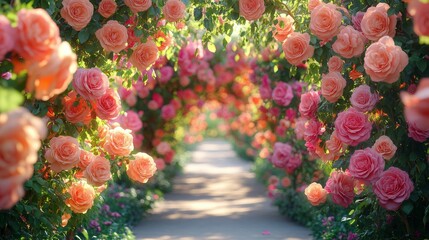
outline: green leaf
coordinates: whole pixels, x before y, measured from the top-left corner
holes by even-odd
[[[8,88],[4,88],[0,86],[0,113],[10,111],[18,107],[23,103],[24,99],[23,95],[19,92],[17,90]]]
[[[408,215],[409,214],[410,214],[414,207],[412,203],[411,202],[407,202],[403,204],[401,208],[404,213]]]
[[[86,28],[82,30],[78,33],[79,42],[81,43],[85,43],[89,38],[89,34],[90,36],[88,29]]]
[[[213,53],[217,52],[216,51],[216,47],[212,42],[208,42],[208,46],[207,46],[209,51]]]
[[[420,60],[416,62],[416,64],[418,68],[421,72],[424,72],[426,70],[427,66],[427,61],[423,60]]]
[[[202,18],[202,12],[201,8],[195,8],[194,11],[194,18],[197,22],[198,21]]]

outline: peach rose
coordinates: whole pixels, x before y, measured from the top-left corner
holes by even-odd
[[[363,33],[366,38],[372,41],[378,41],[381,37],[386,36],[394,37],[396,33],[397,16],[395,15],[388,16],[388,9],[391,7],[386,3],[378,3],[376,7],[372,7],[368,8],[364,15],[360,24],[361,29]]]
[[[63,98],[64,112],[64,114],[67,120],[68,121],[72,123],[82,123],[86,125],[90,124],[89,123],[92,119],[91,113],[92,111],[91,107],[84,99],[77,97],[77,93],[73,91],[71,91],[68,95]]]
[[[326,202],[327,194],[326,190],[324,189],[323,188],[321,184],[313,182],[308,186],[306,188],[304,192],[307,197],[307,198],[311,205],[316,206],[317,206]]]
[[[360,32],[356,30],[351,26],[341,27],[340,33],[337,36],[337,40],[333,43],[332,47],[335,52],[345,58],[359,57],[363,53],[365,45],[365,39],[364,35]]]
[[[320,97],[318,92],[314,91],[310,91],[301,95],[301,99],[299,105],[299,113],[300,113],[302,117],[306,117],[311,118],[315,116],[317,112],[318,106],[320,102]]]
[[[63,7],[60,12],[62,17],[74,30],[79,31],[86,27],[89,23],[93,15],[94,10],[94,6],[92,4],[89,0],[63,0],[62,3]]]
[[[73,86],[76,91],[80,95],[85,99],[90,100],[95,100],[100,98],[107,93],[106,92],[109,87],[109,81],[107,76],[97,68],[85,69],[79,68],[74,76],[73,81]]]
[[[180,0],[167,0],[167,1],[163,7],[162,9],[165,19],[170,22],[175,22],[180,20],[184,18],[186,13],[186,7],[184,3]]]
[[[324,3],[319,0],[308,0],[308,10],[311,12],[312,11],[318,6]]]
[[[87,167],[84,172],[84,176],[87,180],[88,183],[94,186],[100,186],[104,184],[106,182],[111,179],[110,164],[109,160],[103,157],[99,156],[96,156],[90,163]]]
[[[50,141],[50,146],[45,153],[45,157],[50,164],[51,162],[51,169],[57,173],[62,171],[71,169],[79,163],[80,159],[80,152],[81,150],[78,143],[77,139],[69,136],[60,136],[58,137],[53,137]]]
[[[98,7],[98,11],[104,18],[108,18],[113,15],[116,11],[117,7],[115,0],[101,0]]]
[[[327,42],[331,40],[339,32],[339,28],[341,24],[342,18],[342,14],[337,10],[337,6],[333,4],[329,3],[327,4],[321,4],[311,11],[310,26],[311,33],[321,40],[323,42]]]
[[[45,10],[41,9],[35,9],[31,10],[23,9],[17,13],[18,21],[16,31],[17,37],[15,47],[15,51],[26,60],[41,62],[47,59],[54,53],[61,41],[58,27]]]
[[[156,45],[153,41],[148,41],[145,43],[143,43],[137,46],[137,47],[132,54],[129,60],[138,70],[143,71],[145,70],[154,63],[158,58],[158,49]]]
[[[372,147],[377,153],[381,154],[384,159],[389,160],[395,155],[397,148],[392,141],[388,136],[382,135],[377,139]]]
[[[413,95],[408,92],[401,92],[401,99],[404,104],[404,111],[405,117],[407,121],[416,125],[420,126],[421,129],[429,129],[429,120],[428,122],[429,116],[429,78],[422,78],[419,83],[417,90],[414,95]]]
[[[384,169],[385,163],[382,156],[378,152],[371,148],[366,148],[364,149],[355,151],[350,158],[350,162],[348,168],[351,176],[358,180],[365,181],[373,182],[377,180]]]
[[[133,155],[135,159],[130,161],[128,166],[127,173],[130,179],[143,183],[145,183],[155,174],[156,170],[157,170],[156,165],[152,157],[145,153],[138,153]]]
[[[289,15],[285,17],[280,16],[276,18],[278,22],[275,26],[275,30],[273,32],[273,36],[277,41],[282,42],[287,38],[287,36],[293,32],[294,32],[294,19],[290,16]]]
[[[350,98],[351,105],[356,109],[362,112],[365,112],[370,111],[374,108],[378,101],[379,97],[377,93],[372,93],[370,87],[367,85],[363,84],[356,88],[354,90],[351,97]]]
[[[340,58],[337,56],[332,56],[328,61],[327,65],[328,65],[329,72],[337,71],[335,72],[341,72],[343,67],[344,61]]]
[[[314,47],[310,45],[310,35],[307,33],[303,33],[293,32],[285,40],[282,45],[283,50],[285,54],[285,57],[290,64],[294,65],[298,65],[309,58],[313,56],[314,52]]]
[[[354,191],[355,181],[351,176],[346,173],[338,171],[334,171],[326,183],[325,189],[331,196],[334,203],[346,208],[352,203],[355,195]]]
[[[244,17],[246,20],[250,21],[259,19],[263,14],[265,11],[265,7],[264,0],[239,0],[239,11],[240,15]]]
[[[128,36],[126,27],[122,25],[118,22],[113,20],[110,20],[101,28],[96,31],[95,34],[100,43],[104,50],[108,52],[113,51],[111,52],[117,53],[126,48],[128,39]]]
[[[133,137],[130,130],[124,130],[124,129],[120,127],[116,127],[116,128],[109,130],[109,131],[106,137],[103,147],[110,155],[123,156],[127,156],[131,153],[134,148],[133,143]]]
[[[122,108],[121,101],[119,95],[116,91],[112,89],[108,89],[104,95],[96,101],[95,108],[96,115],[101,119],[106,120],[111,120],[117,118]]]
[[[371,122],[369,122],[368,117],[363,113],[353,108],[349,108],[349,109],[338,114],[337,118],[335,121],[335,128],[337,135],[338,139],[344,143],[352,146],[356,146],[360,143],[368,140],[370,137],[372,126]]]
[[[396,82],[399,78],[400,74],[408,64],[408,56],[399,46],[395,46],[395,44],[392,38],[388,36],[384,36],[374,43],[369,46],[366,51],[364,59],[364,67],[366,72],[370,77],[372,81],[377,82],[383,82],[392,83]]]
[[[95,156],[92,152],[87,151],[83,149],[81,149],[81,153],[80,154],[78,167],[82,170],[86,169],[89,164],[94,160]]]
[[[408,11],[413,18],[413,25],[415,33],[420,36],[429,36],[429,15],[427,14],[429,11],[429,3],[424,3],[423,1],[419,0],[411,0],[409,5],[408,6]]]
[[[152,1],[150,0],[124,0],[125,5],[127,5],[133,13],[143,12],[149,9],[152,5]]]
[[[347,145],[340,140],[337,136],[336,131],[333,131],[333,132],[330,137],[330,139],[326,141],[326,147],[329,151],[329,156],[331,159],[329,160],[337,160],[339,156],[341,156],[343,152],[347,149]]]
[[[15,30],[11,25],[9,21],[5,16],[1,15],[0,16],[0,61],[3,61],[4,58],[7,53],[11,51],[15,48],[16,34]]]
[[[326,74],[323,74],[322,78],[321,87],[321,95],[328,101],[332,103],[333,103],[337,102],[339,98],[343,95],[343,91],[346,86],[346,81],[341,74],[342,73],[336,72],[330,72]]]
[[[95,193],[94,189],[90,184],[89,186],[86,182],[82,181],[83,182],[73,183],[67,190],[70,195],[70,199],[69,197],[65,202],[68,207],[70,207],[73,212],[78,213],[85,213],[93,206],[95,197]]]

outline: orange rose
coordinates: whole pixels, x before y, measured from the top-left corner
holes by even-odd
[[[341,12],[338,11],[336,5],[330,3],[326,4],[321,4],[314,9],[311,13],[310,24],[310,29],[312,34],[313,34],[323,42],[327,42],[331,40],[335,36],[336,36],[339,31],[339,27],[341,26],[342,16]]]
[[[122,25],[118,22],[113,20],[109,20],[101,29],[98,29],[95,34],[101,45],[107,52],[114,51],[112,52],[117,53],[126,48],[128,39],[128,35],[126,27]]]
[[[346,58],[358,57],[363,53],[365,45],[365,39],[364,35],[360,32],[356,30],[351,26],[341,27],[340,33],[337,36],[337,40],[333,43],[332,48],[334,51],[343,57]]]
[[[71,169],[79,163],[80,159],[80,153],[81,149],[80,149],[78,141],[74,138],[69,136],[60,136],[58,137],[53,137],[50,141],[50,148],[45,152],[45,157],[51,165],[52,170],[57,173],[62,171]]]
[[[317,206],[326,202],[327,194],[326,190],[321,186],[321,184],[313,182],[305,189],[305,192],[304,192],[307,197],[307,198],[311,205],[316,206]]]
[[[89,185],[85,182],[77,182],[79,183],[74,183],[69,187],[68,192],[70,194],[70,198],[68,198],[65,202],[68,207],[70,207],[73,212],[78,213],[86,213],[88,209],[92,208],[93,204],[94,204],[95,192],[92,186]]]
[[[429,3],[425,3],[421,0],[411,0],[409,5],[408,6],[408,11],[413,18],[413,27],[416,34],[420,36],[429,36]]]
[[[367,10],[362,19],[361,24],[361,29],[366,38],[372,41],[378,41],[381,37],[386,36],[394,37],[396,33],[397,16],[393,15],[389,16],[388,13],[389,5],[385,3],[380,3],[375,7],[371,7]]]
[[[120,127],[116,127],[116,128],[109,130],[109,131],[106,137],[103,147],[110,155],[125,156],[129,155],[132,151],[134,149],[133,142],[133,137],[130,130],[124,130],[124,129]]]
[[[64,114],[67,120],[68,121],[72,123],[84,123],[86,126],[92,120],[91,111],[91,107],[83,98],[77,97],[77,93],[73,91],[71,91],[68,95],[64,97],[63,101],[64,109]]]
[[[246,20],[250,21],[259,19],[263,14],[265,11],[265,7],[264,0],[239,0],[239,11],[240,15],[244,17]]]
[[[156,41],[159,44],[157,44],[159,52],[160,51],[162,51],[166,49],[170,46],[171,42],[171,37],[169,34],[165,34],[163,31],[159,30],[160,31],[157,31],[153,37]]]
[[[137,47],[132,54],[129,60],[138,70],[143,71],[145,70],[155,62],[158,58],[158,49],[156,45],[153,41],[148,41],[145,43],[143,43],[137,46]]]
[[[372,148],[373,149],[377,152],[382,155],[382,156],[385,160],[389,160],[395,155],[397,148],[392,141],[388,136],[382,135],[384,136],[381,136],[377,139]]]
[[[321,95],[328,101],[332,103],[336,102],[343,95],[343,91],[346,85],[346,81],[341,74],[342,73],[336,72],[329,72],[328,74],[324,74],[322,77],[321,90]]]
[[[182,1],[178,0],[167,0],[167,1],[162,9],[165,19],[170,22],[175,22],[180,20],[184,18],[185,16],[186,11],[186,7],[184,3]]]
[[[117,7],[115,0],[103,0],[99,3],[98,10],[98,11],[103,17],[108,18],[113,15],[116,11]]]
[[[68,222],[71,217],[71,214],[67,213],[64,213],[61,218],[62,222],[61,221],[61,226],[63,227],[67,226]]]
[[[400,74],[408,64],[408,56],[399,46],[395,46],[395,44],[392,38],[388,36],[384,36],[374,43],[369,46],[366,51],[364,59],[364,67],[366,72],[370,77],[372,81],[377,82],[383,82],[392,83],[396,82],[399,78]]]
[[[110,161],[105,158],[100,156],[96,156],[90,163],[87,167],[84,172],[84,177],[87,179],[88,183],[94,186],[100,186],[104,184],[106,182],[111,179],[110,166]]]
[[[86,169],[89,164],[94,160],[95,156],[92,152],[87,151],[83,149],[81,149],[80,158],[79,162],[78,167],[82,170]]]
[[[278,41],[283,42],[287,37],[287,36],[293,32],[294,32],[294,21],[292,17],[288,15],[287,17],[277,17],[277,19],[278,23],[275,25],[275,29],[273,32],[273,37]]]
[[[91,20],[93,14],[94,8],[92,4],[89,0],[63,0],[62,3],[63,7],[60,12],[61,15],[65,20],[74,30],[79,31],[86,27]]]
[[[298,65],[309,58],[313,56],[314,52],[314,47],[310,45],[310,35],[307,33],[303,33],[293,32],[285,40],[282,45],[283,50],[285,54],[285,57],[290,64],[294,65]]]
[[[135,13],[142,12],[147,10],[151,7],[152,3],[152,1],[150,0],[124,0],[125,5],[127,5],[133,13]]]
[[[152,157],[145,153],[138,153],[134,155],[133,155],[135,159],[130,161],[128,166],[127,173],[130,179],[143,183],[145,183],[153,176],[156,171],[157,170],[156,165]]]
[[[25,60],[36,61],[42,61],[50,57],[58,47],[61,41],[58,27],[45,10],[41,9],[35,9],[31,10],[23,9],[18,12],[18,22],[16,30],[17,37],[16,42],[15,49]]]

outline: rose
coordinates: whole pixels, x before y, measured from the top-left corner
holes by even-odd
[[[104,18],[108,18],[113,15],[116,11],[117,7],[115,0],[101,0],[98,7],[98,11]]]
[[[79,163],[80,159],[80,152],[81,150],[78,143],[77,139],[69,136],[61,136],[57,137],[53,137],[50,141],[50,146],[45,153],[45,157],[50,164],[52,170],[57,173],[62,171],[71,169]]]
[[[168,82],[172,77],[174,73],[174,69],[170,66],[164,66],[159,69],[160,75],[158,79],[159,83],[164,84]]]
[[[290,144],[286,143],[277,142],[274,144],[274,148],[273,153],[270,159],[274,166],[278,168],[285,168],[292,157],[293,157],[292,152],[292,147]]]
[[[92,119],[91,112],[91,108],[84,99],[77,97],[77,96],[76,92],[72,91],[68,93],[68,95],[63,98],[64,112],[64,114],[67,120],[68,121],[72,123],[83,123],[87,126]]]
[[[120,127],[115,127],[114,129],[110,129],[107,134],[103,147],[110,155],[117,156],[126,156],[130,154],[134,148],[133,143],[133,137],[130,130],[126,130]]]
[[[352,155],[350,159],[349,167],[348,168],[351,176],[358,180],[365,181],[373,182],[377,180],[384,169],[385,163],[383,157],[377,152],[371,148],[366,148],[362,150],[356,150]]]
[[[135,112],[131,110],[128,110],[125,114],[121,116],[120,121],[119,119],[121,126],[125,129],[129,129],[133,131],[133,132],[137,132],[142,128],[143,124],[141,120],[139,115]]]
[[[300,117],[296,119],[295,123],[295,127],[294,131],[297,139],[299,140],[304,139],[305,125],[305,124],[308,120],[309,119],[302,117]]]
[[[319,138],[317,137],[323,133],[323,125],[317,118],[313,118],[308,121],[305,124],[304,139],[306,142],[305,146],[306,146],[308,151],[312,152],[316,152],[315,151],[319,143]]]
[[[163,51],[168,48],[171,44],[172,42],[172,38],[170,34],[165,34],[163,31],[159,30],[153,35],[154,39],[156,39],[156,42],[160,43],[160,46],[157,46],[159,51]]]
[[[296,168],[300,167],[302,163],[302,160],[300,156],[298,155],[293,155],[286,164],[286,169],[287,173],[292,174]]]
[[[26,9],[22,9],[17,13],[18,21],[16,31],[16,38],[15,51],[26,60],[40,62],[50,57],[57,48],[61,41],[58,27],[45,10],[41,9],[36,9],[30,10]]]
[[[111,89],[108,89],[104,95],[96,101],[95,106],[95,110],[96,114],[100,119],[107,120],[116,119],[114,118],[118,117],[121,109],[121,103],[120,98],[118,94],[115,90]]]
[[[130,63],[139,70],[142,71],[146,70],[146,69],[156,61],[158,57],[158,49],[156,45],[153,41],[148,41],[148,42],[138,45],[137,47],[132,54],[129,60]]]
[[[429,120],[428,122],[429,114],[429,78],[422,78],[420,81],[418,86],[414,95],[413,95],[408,92],[401,92],[401,99],[404,104],[404,112],[406,120],[417,125],[422,129],[429,129]]]
[[[127,28],[116,21],[110,20],[101,28],[95,32],[96,37],[99,41],[104,50],[108,52],[113,51],[111,52],[117,53],[126,48],[128,39]]]
[[[378,101],[378,94],[376,93],[371,93],[371,88],[367,85],[363,84],[356,88],[354,90],[351,97],[350,96],[350,101],[352,106],[359,111],[363,112],[370,111],[374,108]]]
[[[175,22],[180,20],[184,18],[186,13],[186,7],[184,3],[180,0],[167,0],[167,1],[163,7],[162,9],[165,19],[170,22]]]
[[[97,68],[85,69],[79,68],[76,72],[73,79],[73,86],[76,91],[85,99],[90,100],[95,100],[100,98],[107,93],[106,92],[109,87],[109,81],[106,75]]]
[[[171,147],[169,143],[163,141],[161,142],[156,146],[156,150],[159,154],[164,155],[171,151]]]
[[[152,1],[150,0],[124,0],[125,5],[127,5],[133,13],[135,13],[142,12],[147,10],[151,7],[152,3]]]
[[[426,141],[427,138],[429,138],[429,128],[423,127],[419,124],[416,122],[408,122],[408,136],[415,140],[415,141],[422,142]]]
[[[104,184],[106,182],[111,179],[110,166],[110,161],[105,158],[100,156],[96,156],[90,163],[87,167],[84,172],[84,176],[87,180],[88,183],[94,186],[100,186]]]
[[[82,170],[85,170],[90,163],[94,160],[95,156],[92,152],[87,151],[83,149],[81,149],[81,153],[80,154],[78,167]]]
[[[293,94],[292,87],[288,84],[284,82],[278,82],[272,93],[272,98],[278,105],[283,106],[288,106],[291,102],[293,98]]]
[[[333,202],[345,208],[346,208],[353,202],[354,196],[354,186],[355,182],[353,178],[349,175],[343,172],[335,171],[331,175],[326,183],[325,190],[331,195]]]
[[[365,36],[367,38],[372,41],[378,41],[381,37],[386,36],[394,37],[396,33],[396,29],[395,31],[397,20],[397,16],[393,15],[389,16],[388,11],[390,7],[387,3],[378,3],[376,7],[369,7],[365,13],[361,21],[360,25],[362,32]]]
[[[363,18],[363,17],[365,14],[365,12],[361,12],[359,11],[354,15],[352,17],[352,21],[354,29],[358,30],[356,31],[362,32],[361,26],[361,22]]]
[[[408,63],[408,56],[399,46],[395,46],[395,44],[392,38],[388,36],[384,36],[374,43],[369,46],[366,51],[364,59],[364,67],[366,72],[370,77],[372,81],[377,82],[383,82],[392,83],[396,82],[399,78],[400,74],[404,69]]]
[[[27,66],[28,76],[26,84],[26,92],[35,92],[34,98],[46,101],[52,97],[61,93],[66,90],[73,77],[73,73],[77,70],[77,57],[72,51],[71,47],[68,42],[62,42],[46,61],[38,62],[32,62]]]
[[[161,109],[161,117],[165,120],[169,120],[173,119],[176,115],[176,111],[175,107],[171,104],[167,104],[169,105],[164,105]]]
[[[3,61],[4,58],[7,53],[11,51],[15,48],[16,34],[15,30],[11,25],[9,21],[5,16],[1,15],[0,18],[0,61]]]
[[[315,116],[316,115],[318,106],[320,102],[320,97],[318,92],[314,91],[310,91],[301,95],[301,99],[299,105],[299,111],[302,117],[306,117],[311,118]]]
[[[145,183],[153,176],[156,171],[157,170],[156,165],[152,157],[145,153],[138,153],[133,155],[135,160],[131,160],[128,165],[127,171],[127,175],[128,175],[130,179],[143,183]]]
[[[264,0],[239,0],[239,14],[245,18],[246,20],[250,21],[259,19],[263,14],[265,11],[265,7]]]
[[[333,131],[333,132],[330,137],[330,139],[326,141],[326,147],[329,151],[329,157],[332,158],[328,160],[337,160],[339,156],[341,156],[344,151],[346,150],[347,146],[347,145],[340,141],[337,136],[336,131]]]
[[[329,3],[327,4],[321,4],[319,5],[311,11],[310,26],[311,33],[321,40],[323,42],[328,42],[339,32],[339,28],[341,24],[342,18],[342,14],[337,10],[337,6],[333,4]]]
[[[365,39],[364,35],[360,32],[356,30],[351,26],[342,27],[337,37],[337,40],[333,43],[332,47],[333,51],[345,58],[359,57],[363,52],[365,47]]]
[[[334,103],[343,95],[343,91],[346,86],[347,82],[339,72],[330,72],[326,74],[323,74],[322,78],[321,87],[321,95],[328,101],[332,103]]]
[[[340,72],[341,72],[343,67],[344,61],[340,58],[337,56],[332,56],[328,61],[327,65],[328,65],[329,72],[335,72],[333,71]]]
[[[319,0],[308,0],[308,10],[311,12],[312,11],[318,6],[324,3]]]
[[[291,186],[291,181],[289,177],[283,177],[281,181],[281,185],[286,188],[290,186]]]
[[[69,187],[67,191],[70,195],[70,199],[69,197],[65,202],[68,207],[70,207],[73,212],[78,213],[86,213],[88,209],[92,208],[93,204],[94,204],[95,192],[92,186],[88,185],[86,182],[82,181],[83,182],[74,183]]]
[[[89,0],[63,0],[62,2],[63,8],[59,11],[62,17],[75,31],[80,31],[88,25],[91,20],[94,11],[94,7]]]
[[[416,34],[420,36],[429,36],[429,15],[427,14],[429,11],[429,4],[420,0],[413,0],[409,3],[408,7],[408,11],[413,18],[413,27]]]
[[[371,132],[372,128],[372,124],[368,121],[368,117],[363,113],[353,108],[349,108],[349,109],[338,114],[338,116],[334,123],[338,139],[344,143],[349,145],[354,146],[369,139]]]
[[[403,201],[409,198],[411,193],[414,189],[413,183],[409,177],[408,173],[398,168],[394,167],[390,167],[390,168],[383,172],[378,180],[373,185],[373,190],[378,199],[381,206],[386,209],[394,211],[398,210]]]
[[[313,56],[314,52],[314,47],[310,45],[310,35],[307,33],[300,33],[294,32],[289,35],[283,43],[282,48],[285,54],[285,57],[288,62],[293,65],[298,65],[309,58]]]
[[[264,100],[271,99],[272,91],[270,83],[270,80],[267,74],[265,74],[262,78],[260,88],[259,86],[259,91],[261,98],[262,99]]]
[[[372,147],[375,151],[381,155],[384,159],[389,160],[395,155],[397,148],[392,141],[388,136],[382,135],[377,139]]]
[[[273,32],[273,36],[277,41],[282,42],[287,38],[287,36],[293,32],[294,32],[294,19],[290,16],[289,15],[285,17],[280,16],[276,18],[278,22],[275,26],[275,28]]]
[[[326,202],[327,194],[326,190],[321,186],[321,184],[313,182],[308,186],[306,188],[304,192],[307,197],[307,198],[311,205],[316,206],[317,206]]]

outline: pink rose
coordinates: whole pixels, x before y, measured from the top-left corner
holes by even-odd
[[[311,11],[310,26],[311,33],[321,40],[323,42],[327,42],[331,40],[339,32],[339,28],[341,24],[342,20],[342,14],[337,10],[337,6],[328,2],[327,4],[321,4]]]
[[[283,43],[282,48],[285,54],[285,57],[288,62],[293,65],[297,65],[302,64],[302,62],[313,56],[314,52],[314,47],[310,45],[310,35],[307,33],[301,34],[303,33],[294,32],[289,35]]]
[[[107,93],[106,92],[109,87],[109,81],[107,76],[97,68],[85,69],[79,68],[76,72],[73,79],[73,86],[77,93],[85,99],[90,100],[95,100],[100,98]]]
[[[163,142],[161,142],[156,146],[156,150],[159,154],[164,155],[165,155],[172,150],[170,144],[167,142],[161,141]]]
[[[170,22],[176,22],[184,18],[186,13],[186,5],[180,0],[167,0],[167,1],[163,7],[162,9],[165,19]]]
[[[369,122],[368,118],[364,113],[360,112],[353,108],[349,108],[349,109],[338,114],[338,116],[334,123],[338,138],[344,143],[353,146],[357,146],[359,143],[369,140],[372,128],[372,124]]]
[[[129,178],[135,181],[137,181],[141,183],[145,183],[155,174],[156,170],[157,170],[156,165],[152,157],[145,153],[138,153],[133,155],[135,160],[131,160],[127,168],[127,174]]]
[[[417,125],[422,129],[429,129],[429,120],[428,122],[429,116],[429,78],[422,78],[420,81],[416,91],[414,95],[413,95],[408,92],[401,92],[401,99],[404,104],[404,112],[406,120]]]
[[[164,66],[159,69],[160,75],[158,79],[158,81],[162,84],[164,84],[168,82],[172,77],[174,73],[174,69],[170,66]]]
[[[99,156],[96,156],[90,163],[87,167],[84,172],[84,176],[87,180],[88,183],[94,186],[100,186],[104,184],[106,182],[111,179],[110,164],[109,160],[103,157]]]
[[[320,97],[318,92],[314,91],[310,91],[301,95],[301,100],[299,106],[299,111],[302,117],[305,117],[310,118],[315,117],[317,112],[318,106],[320,102]]]
[[[363,17],[361,21],[361,29],[366,38],[372,41],[378,41],[381,37],[386,36],[394,37],[396,33],[397,16],[393,15],[389,16],[388,11],[390,7],[387,3],[378,3],[376,7],[372,7],[368,8]]]
[[[97,116],[101,119],[105,120],[109,120],[114,119],[119,116],[120,110],[121,112],[122,107],[119,95],[116,91],[112,89],[108,89],[105,94],[98,99],[97,100],[95,104],[95,111]]]
[[[382,135],[377,139],[372,147],[377,153],[381,154],[381,155],[384,159],[389,160],[395,155],[397,148],[392,141],[388,136]]]
[[[384,208],[388,210],[395,211],[399,209],[403,201],[407,200],[414,189],[413,183],[409,177],[408,173],[398,168],[394,167],[390,167],[390,168],[383,172],[377,182],[373,183],[373,190],[379,201],[380,205]]]
[[[286,143],[276,142],[274,145],[273,149],[273,153],[270,159],[270,160],[275,167],[280,168],[286,168],[286,165],[287,167],[289,161],[294,157],[292,153],[292,147],[290,144]]]
[[[276,103],[277,104],[281,106],[288,106],[292,100],[293,96],[293,92],[291,86],[288,84],[284,82],[278,82],[277,86],[274,89],[272,93],[272,98]]]
[[[115,0],[101,0],[98,7],[98,11],[104,18],[108,18],[113,15],[116,11],[117,7]]]
[[[161,158],[158,158],[154,160],[154,161],[156,165],[156,169],[159,171],[161,171],[165,169],[166,165],[165,161]]]
[[[314,118],[313,118],[308,121],[305,124],[304,139],[306,142],[305,146],[306,146],[308,151],[312,152],[316,152],[315,151],[318,146],[319,142],[319,135],[322,135],[324,130],[323,125],[318,119]]]
[[[413,25],[415,33],[419,36],[429,36],[429,15],[427,14],[429,11],[429,3],[424,3],[423,1],[419,0],[411,0],[410,4],[408,6],[408,11],[413,18]]]
[[[76,166],[80,161],[80,152],[81,150],[78,143],[77,139],[69,136],[60,136],[58,137],[53,137],[50,141],[50,146],[45,153],[45,157],[50,164],[51,162],[51,169],[57,173],[62,171],[71,169]]]
[[[302,165],[302,160],[300,156],[298,155],[294,155],[287,161],[285,169],[290,174],[292,174],[295,170],[296,169]]]
[[[165,120],[169,120],[173,119],[176,115],[176,110],[174,106],[175,105],[169,104],[168,105],[164,105],[161,109],[161,117]]]
[[[127,156],[131,153],[134,148],[133,143],[133,137],[130,130],[126,130],[120,127],[115,127],[115,128],[108,131],[103,147],[109,154],[109,155],[116,156]]]
[[[363,18],[363,17],[365,14],[365,12],[361,12],[359,11],[353,16],[352,17],[352,21],[354,29],[355,29],[360,32],[362,32],[361,26],[361,22]]]
[[[267,74],[265,74],[262,78],[260,88],[259,86],[259,91],[261,98],[262,99],[264,100],[271,99],[272,91],[270,83],[270,80]]]
[[[308,120],[309,119],[302,117],[298,117],[295,122],[295,126],[294,131],[297,139],[300,140],[304,139],[305,125]]]
[[[259,19],[263,14],[265,11],[265,7],[264,0],[239,0],[239,11],[240,15],[244,17],[246,20],[250,21]]]
[[[337,102],[339,98],[343,95],[343,91],[346,86],[346,81],[341,74],[342,73],[336,72],[330,72],[326,74],[323,74],[322,78],[321,89],[321,95],[328,101],[332,103],[333,103]]]
[[[89,0],[63,0],[62,3],[63,7],[60,12],[62,17],[74,30],[79,31],[86,27],[92,19],[94,8],[92,4]]]
[[[63,98],[64,112],[64,114],[67,120],[71,123],[84,123],[86,126],[92,119],[91,113],[92,111],[91,107],[83,98],[77,97],[77,96],[76,92],[72,91],[70,91],[68,95]]]
[[[129,60],[130,63],[140,71],[144,71],[145,70],[153,64],[158,58],[158,49],[154,41],[148,41],[145,43],[139,44],[135,50],[133,52]]]
[[[364,35],[360,32],[356,30],[351,26],[341,27],[340,33],[337,36],[337,40],[333,43],[332,47],[333,51],[345,58],[359,57],[363,52],[365,47],[365,39]]]
[[[333,131],[333,132],[330,137],[330,139],[326,141],[326,147],[329,151],[330,157],[333,158],[329,160],[337,160],[339,156],[341,156],[347,148],[347,145],[342,142],[338,139],[336,131]]]
[[[377,103],[379,98],[377,93],[372,93],[370,87],[367,85],[363,84],[356,88],[354,90],[351,97],[350,96],[350,101],[352,106],[359,111],[364,112],[370,111],[374,108]]]
[[[3,60],[6,54],[14,49],[15,45],[16,38],[16,34],[15,29],[13,29],[9,21],[5,16],[1,15],[0,18],[0,61],[4,61]]]
[[[275,30],[273,32],[273,36],[277,41],[282,42],[287,38],[287,36],[293,32],[294,32],[294,21],[292,17],[288,15],[285,17],[280,16],[276,18],[278,22],[275,26]]]
[[[377,180],[384,169],[385,163],[383,157],[377,152],[371,148],[367,148],[362,150],[356,150],[352,155],[350,159],[350,163],[348,168],[351,176],[358,180],[373,182]]]
[[[127,5],[133,13],[143,12],[149,9],[152,5],[152,1],[150,0],[124,0],[125,5]]]
[[[128,110],[125,114],[121,116],[119,121],[120,121],[121,126],[125,129],[129,129],[133,131],[133,132],[137,132],[142,129],[143,124],[141,120],[139,115],[135,112],[131,110]]]
[[[423,127],[418,124],[415,122],[408,122],[408,136],[416,141],[421,142],[425,142],[429,137],[429,128]]]
[[[95,34],[96,37],[99,41],[104,50],[108,52],[112,52],[117,53],[126,48],[128,39],[128,35],[127,30],[125,26],[120,24],[118,21],[110,20],[101,28],[96,31]]]
[[[355,180],[349,175],[343,172],[335,171],[331,175],[326,184],[325,189],[331,196],[334,203],[346,208],[352,203],[355,195],[354,190]]]
[[[377,82],[381,82],[379,81],[390,83],[390,84],[396,82],[399,78],[400,74],[408,64],[408,56],[399,46],[395,46],[395,44],[392,38],[388,36],[384,36],[374,43],[369,46],[366,51],[364,59],[364,67],[366,72],[370,77],[372,81]]]
[[[90,163],[94,160],[95,156],[92,152],[87,151],[83,149],[81,149],[81,153],[80,154],[78,166],[81,170],[85,170]]]
[[[324,4],[324,3],[320,1],[322,0],[308,0],[308,10],[311,12],[312,11],[318,6],[322,4]]]
[[[343,67],[344,61],[340,58],[337,56],[332,56],[328,61],[327,65],[328,65],[329,72],[341,72]]]

